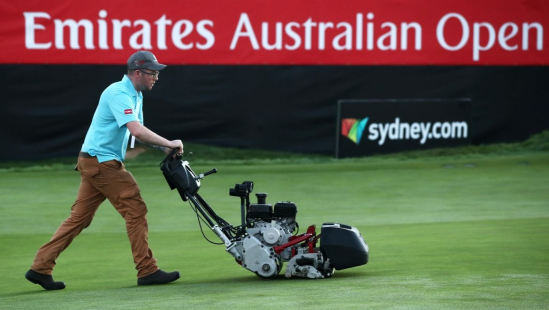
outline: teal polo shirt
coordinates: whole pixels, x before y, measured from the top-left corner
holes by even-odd
[[[138,121],[143,124],[143,117],[142,108],[143,98],[142,93],[136,91],[130,79],[125,74],[121,81],[113,83],[104,90],[101,96],[90,126],[85,138],[81,151],[86,152],[93,156],[97,156],[99,163],[112,160],[124,161],[130,133],[126,125],[130,121]]]

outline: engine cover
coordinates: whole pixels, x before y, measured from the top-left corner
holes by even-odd
[[[294,231],[297,224],[291,217],[286,219],[274,220],[267,222],[259,220],[254,222],[253,223],[252,227],[246,230],[248,234],[255,237],[266,246],[275,246],[280,245],[286,243],[291,236]]]
[[[251,236],[247,236],[242,242],[242,266],[247,269],[255,273],[262,278],[271,278],[277,275],[279,271],[274,256],[275,253],[271,247],[264,246],[259,240]]]

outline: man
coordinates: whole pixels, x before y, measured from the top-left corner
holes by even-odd
[[[177,280],[180,276],[178,271],[168,273],[159,269],[148,244],[147,208],[140,194],[140,190],[132,174],[125,170],[124,161],[130,133],[141,143],[168,153],[178,147],[180,156],[183,152],[182,140],[168,140],[158,135],[143,125],[142,100],[142,91],[151,90],[158,80],[160,71],[167,66],[160,64],[152,53],[147,51],[137,51],[127,60],[128,71],[121,81],[111,84],[102,94],[78,158],[77,170],[81,173],[81,182],[76,200],[71,209],[71,214],[60,226],[50,240],[38,250],[33,264],[25,276],[30,282],[41,285],[45,290],[56,290],[65,288],[64,282],[55,282],[51,275],[58,256],[82,230],[89,226],[98,207],[107,198],[126,221],[126,227],[137,271],[138,285],[163,284]]]

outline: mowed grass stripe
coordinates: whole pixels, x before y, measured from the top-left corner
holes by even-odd
[[[233,224],[238,224],[240,208],[238,198],[228,196],[228,189],[238,183],[247,180],[255,181],[255,192],[268,192],[267,203],[291,200],[298,205],[298,220],[302,225],[317,224],[328,221],[338,221],[352,225],[432,222],[549,216],[549,152],[525,155],[484,157],[480,159],[392,160],[373,160],[369,162],[345,162],[306,164],[270,164],[249,166],[233,165],[226,163],[192,166],[198,172],[206,171],[215,166],[220,172],[206,178],[199,193],[214,207],[217,213]],[[73,171],[24,172],[12,172],[0,173],[0,195],[3,199],[0,210],[5,216],[0,217],[0,233],[52,233],[68,215],[77,192],[80,175]],[[183,202],[175,191],[170,191],[158,168],[154,166],[130,169],[139,183],[148,206],[151,231],[196,230],[196,221],[187,204]],[[125,232],[123,221],[106,201],[100,208],[89,230],[96,232]],[[472,161],[475,167],[466,167]],[[454,168],[445,168],[449,162]]]
[[[372,248],[369,265],[337,272],[332,279],[314,281],[299,279],[288,280],[281,277],[275,281],[263,281],[240,267],[221,247],[209,245],[197,234],[175,234],[160,232],[151,234],[151,243],[162,267],[182,270],[182,280],[164,287],[141,288],[134,286],[134,271],[128,268],[131,260],[128,242],[124,234],[83,234],[75,244],[64,253],[56,272],[57,277],[64,280],[69,286],[61,296],[38,290],[23,281],[21,272],[8,273],[5,281],[21,284],[3,291],[5,305],[16,307],[56,300],[56,307],[45,307],[50,309],[81,307],[87,309],[98,307],[116,308],[122,305],[145,309],[184,306],[210,308],[220,308],[264,300],[274,307],[293,304],[306,308],[314,308],[312,304],[303,300],[300,290],[314,290],[316,303],[359,308],[367,304],[373,306],[406,305],[413,308],[460,307],[474,306],[491,308],[516,306],[540,308],[549,299],[549,267],[546,260],[549,243],[544,234],[549,229],[548,218],[503,220],[373,226],[359,227]],[[23,252],[33,252],[35,247],[27,246],[25,250],[13,256],[12,268],[19,271],[27,267]],[[12,246],[36,242],[45,237],[25,235],[8,239]],[[100,257],[109,258],[99,262]]]

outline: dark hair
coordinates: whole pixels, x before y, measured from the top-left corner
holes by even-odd
[[[134,71],[136,71],[136,69],[128,69],[127,74],[129,76],[133,75]]]

